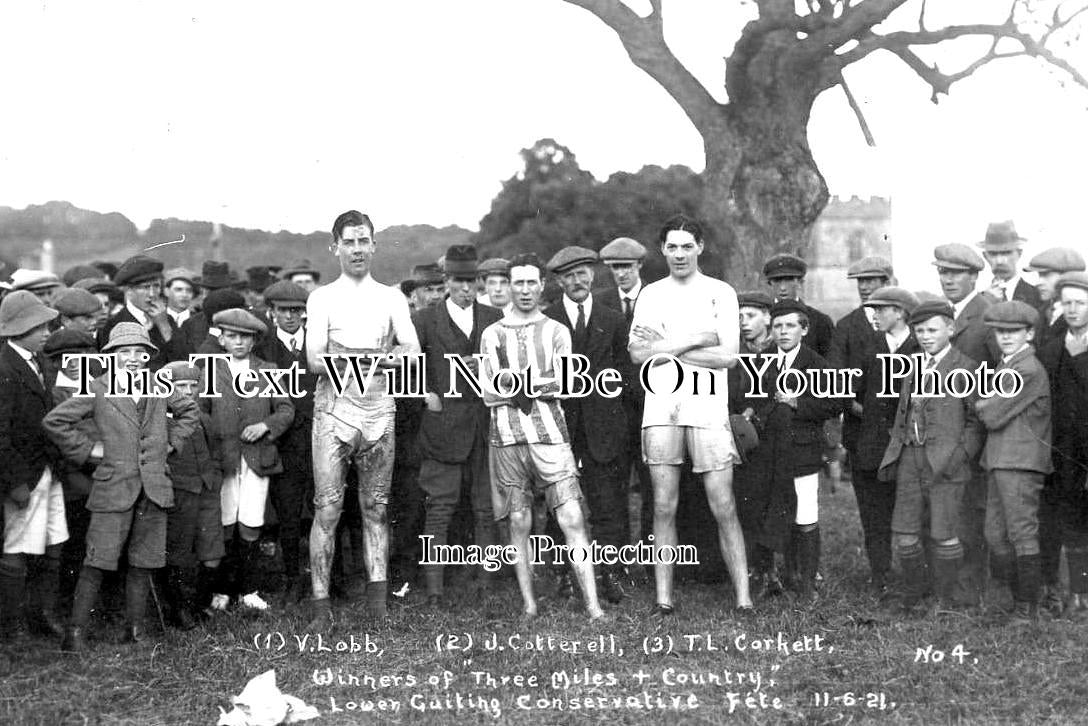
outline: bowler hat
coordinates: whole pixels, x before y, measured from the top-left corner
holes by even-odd
[[[988,252],[1007,252],[1021,249],[1025,240],[1017,234],[1014,223],[1010,220],[1008,221],[990,223],[987,228],[984,240],[977,244]]]
[[[210,325],[211,321],[215,314],[221,311],[233,308],[244,308],[245,304],[245,299],[238,291],[229,288],[213,290],[205,297],[203,305],[203,314]]]
[[[446,276],[453,277],[463,277],[474,278],[477,273],[478,260],[476,248],[470,245],[452,245],[445,251],[443,268]]]
[[[547,263],[547,268],[550,273],[561,274],[580,265],[592,265],[598,261],[598,256],[596,252],[587,248],[575,245],[565,247],[557,252]]]
[[[143,346],[153,352],[159,350],[151,341],[147,330],[141,324],[134,322],[119,322],[111,329],[107,343],[102,348],[103,353],[120,347],[138,345]]]
[[[58,315],[57,311],[48,307],[32,292],[25,290],[16,290],[5,295],[0,302],[0,337],[19,337],[39,326],[55,319]]]
[[[261,292],[274,283],[277,279],[274,273],[282,268],[278,266],[255,266],[247,268],[246,272],[247,278],[245,282],[245,288],[250,291]]]

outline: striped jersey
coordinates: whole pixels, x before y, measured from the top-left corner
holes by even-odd
[[[541,383],[554,380],[557,376],[557,356],[568,356],[572,353],[570,333],[562,323],[541,314],[537,318],[523,322],[506,317],[488,326],[481,335],[481,351],[485,357],[481,379],[485,401],[491,408],[490,444],[494,446],[507,446],[521,444],[552,444],[569,443],[569,437],[561,405],[555,398],[534,398],[528,415],[523,412],[507,398],[502,397],[493,387],[493,378],[497,372],[506,370],[519,374],[531,367],[534,382]]]

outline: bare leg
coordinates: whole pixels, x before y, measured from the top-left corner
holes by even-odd
[[[386,505],[378,502],[371,496],[364,494],[360,487],[360,501],[363,518],[364,550],[364,560],[370,582],[378,582],[387,580],[387,570],[389,554],[389,543],[390,539]]]
[[[537,615],[537,607],[533,591],[532,579],[530,568],[528,539],[532,528],[532,510],[527,508],[510,512],[509,517],[509,523],[511,544],[517,549],[517,560],[515,566],[515,571],[519,587],[523,600],[523,610],[526,615],[533,616]]]
[[[659,561],[655,568],[656,602],[662,605],[672,605],[673,576],[674,565],[661,563],[658,554],[663,547],[675,547],[677,543],[676,516],[678,501],[680,470],[677,465],[649,465],[653,486],[654,523],[653,528],[655,560]]]
[[[566,542],[572,551],[582,550],[588,553],[590,546],[580,500],[563,502],[555,511],[557,521],[565,536]],[[588,556],[583,560],[577,557],[571,558],[571,567],[582,590],[588,613],[591,619],[601,617],[603,613],[598,600],[593,565]]]
[[[339,521],[343,504],[341,499],[323,506],[316,508],[310,534],[309,547],[312,587],[312,597],[317,600],[327,599],[329,595],[332,562],[335,550],[337,525]]]
[[[745,545],[741,528],[737,514],[732,484],[733,471],[731,466],[725,470],[706,472],[702,475],[710,509],[717,522],[719,543],[723,558],[734,586],[734,592],[737,607],[751,607],[752,603],[750,595]]]

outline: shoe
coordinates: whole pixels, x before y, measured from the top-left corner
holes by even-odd
[[[269,605],[265,600],[261,598],[257,592],[252,592],[240,598],[239,604],[242,608],[259,611],[265,611],[269,609]]]
[[[216,593],[212,595],[211,601],[208,609],[214,612],[225,612],[228,608],[230,601],[230,599],[228,595]]]
[[[144,626],[137,624],[130,624],[126,626],[123,642],[136,644],[144,642],[147,638]]]
[[[1064,605],[1059,586],[1054,585],[1044,586],[1044,589],[1040,604],[1041,609],[1052,617],[1057,618],[1061,616]]]
[[[602,594],[606,601],[612,604],[618,604],[622,601],[625,594],[619,577],[615,571],[609,570],[602,575],[601,580],[601,584]]]
[[[1037,622],[1037,606],[1034,602],[1016,601],[1012,615],[1009,621],[1011,625],[1029,625]]]
[[[174,615],[175,626],[182,631],[189,631],[197,628],[197,623],[191,612],[186,608],[178,608]]]
[[[650,613],[652,617],[663,618],[669,618],[675,616],[676,612],[676,608],[672,605],[656,603],[653,607]]]
[[[562,599],[573,599],[575,595],[573,578],[569,572],[564,572],[559,577],[556,593],[557,598]]]
[[[785,587],[776,572],[769,572],[761,575],[758,580],[758,584],[755,589],[757,599],[763,600],[778,597],[784,594]]]
[[[69,653],[80,653],[86,651],[87,645],[83,627],[69,626],[65,630],[63,640],[61,646],[61,651]]]
[[[324,632],[333,626],[334,622],[333,612],[331,606],[331,601],[327,598],[318,599],[312,600],[310,604],[313,615],[307,626],[307,632]]]

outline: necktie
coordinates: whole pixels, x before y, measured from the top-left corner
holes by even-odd
[[[36,358],[32,356],[32,357],[26,360],[34,373],[37,379],[44,389],[46,387],[42,368],[39,364]]]
[[[623,298],[624,308],[624,313],[627,323],[630,323],[633,317],[633,301],[629,298]]]
[[[586,332],[586,321],[584,311],[584,307],[582,303],[577,304],[578,312],[578,316],[576,322],[574,334],[575,339],[580,341],[584,339]]]
[[[292,355],[296,355],[298,351],[298,343],[296,337],[291,337],[290,341],[291,347],[291,351]]]

